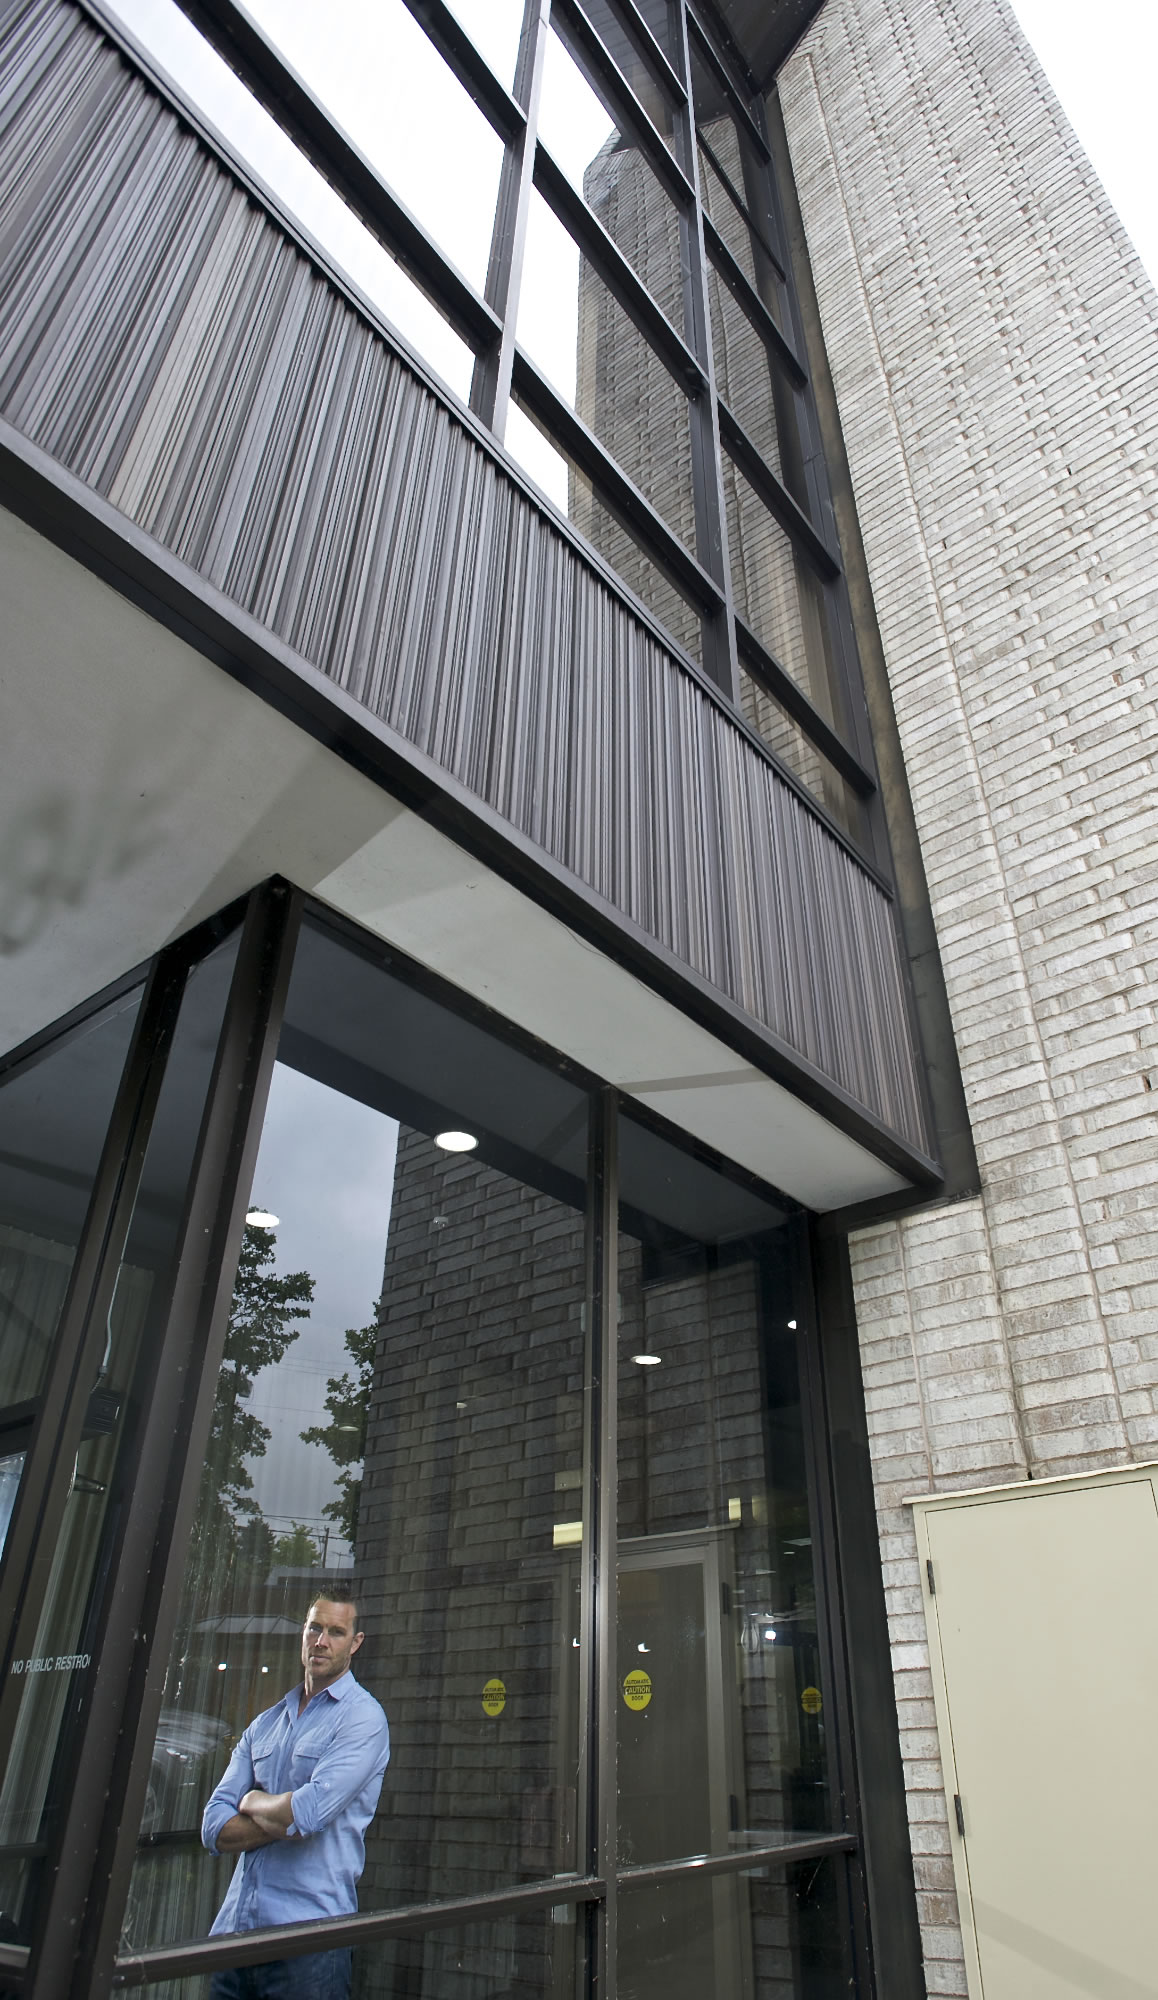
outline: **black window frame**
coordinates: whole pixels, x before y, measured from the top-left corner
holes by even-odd
[[[329,1948],[435,1931],[548,1906],[583,1906],[586,1991],[612,1993],[617,1888],[833,1856],[838,1871],[840,1917],[861,1992],[871,1992],[851,1701],[842,1623],[823,1373],[810,1266],[811,1238],[805,1210],[736,1166],[331,910],[275,878],[165,950],[133,977],[145,980],[145,999],[114,1106],[85,1229],[84,1300],[61,1330],[57,1359],[77,1412],[83,1403],[85,1345],[115,1273],[187,973],[229,934],[240,940],[185,1201],[184,1238],[151,1404],[133,1451],[131,1517],[113,1553],[108,1595],[129,1625],[95,1668],[73,1747],[76,1793],[53,1843],[50,1889],[40,1902],[32,1946],[0,1943],[0,1981],[35,2000],[52,2000],[65,1989],[80,2000],[165,1979]],[[589,1104],[586,1252],[584,1495],[580,1716],[585,1751],[576,1870],[545,1882],[436,1903],[117,1954],[165,1677],[245,1212],[297,939],[304,915],[417,989],[585,1089]],[[632,1120],[798,1217],[799,1355],[815,1534],[819,1623],[829,1706],[834,1829],[778,1846],[648,1866],[617,1866],[615,1759],[618,1683],[616,1670],[618,1185],[616,1137],[623,1108]],[[68,1438],[41,1468],[45,1490],[67,1470]],[[28,1538],[24,1565],[34,1565],[53,1529],[51,1516]],[[0,1073],[26,1059],[27,1048],[15,1051]],[[106,992],[82,1016],[108,1003]]]
[[[673,145],[666,142],[578,0],[525,0],[518,66],[511,92],[496,77],[444,0],[404,0],[412,16],[505,146],[485,294],[466,281],[236,0],[176,0],[183,12],[476,356],[468,409],[522,481],[527,476],[504,448],[507,414],[513,397],[591,483],[597,498],[701,618],[702,660],[691,657],[645,605],[643,612],[684,666],[726,704],[733,722],[843,845],[891,892],[889,852],[847,589],[825,469],[762,97],[708,17],[687,0],[670,0],[678,60],[670,61],[632,0],[605,0],[618,31],[673,107]],[[516,344],[515,333],[531,189],[540,194],[688,400],[696,551],[685,545],[607,449]],[[684,333],[673,327],[602,225],[567,179],[538,136],[539,97],[546,38],[556,31],[676,207],[686,270]],[[723,482],[725,457],[733,457],[798,552],[820,579],[840,694],[838,720],[831,723],[737,614],[733,599]],[[718,394],[714,377],[708,285],[709,267],[729,289],[789,385],[803,442],[807,506],[795,499]],[[782,329],[713,224],[700,190],[700,135],[690,83],[694,57],[716,80],[744,142],[746,187],[737,190],[721,167],[722,186],[786,298],[790,324]],[[841,775],[863,807],[862,832],[846,827],[746,721],[740,710],[740,664]],[[271,197],[151,62],[103,0],[76,0],[261,201]],[[567,532],[638,610],[633,592],[570,522]],[[319,250],[278,206],[279,219],[316,261]]]

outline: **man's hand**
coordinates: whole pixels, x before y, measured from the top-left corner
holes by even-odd
[[[251,1790],[244,1795],[240,1803],[239,1815],[252,1820],[268,1841],[285,1839],[293,1819],[292,1796],[290,1790],[273,1796],[260,1790]]]

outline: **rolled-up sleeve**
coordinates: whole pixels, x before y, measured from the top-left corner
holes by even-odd
[[[319,1758],[309,1781],[291,1794],[294,1834],[305,1839],[323,1830],[373,1782],[379,1786],[389,1758],[389,1732],[385,1716],[375,1703],[344,1713],[333,1738]]]
[[[234,1750],[225,1774],[204,1808],[201,1829],[202,1844],[211,1853],[218,1854],[217,1840],[224,1825],[238,1811],[241,1800],[255,1785],[250,1733],[247,1729]]]

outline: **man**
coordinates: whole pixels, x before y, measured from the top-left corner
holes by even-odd
[[[211,1935],[348,1914],[357,1908],[356,1885],[364,1864],[364,1831],[376,1809],[389,1751],[388,1721],[379,1703],[355,1680],[349,1664],[363,1642],[352,1597],[319,1598],[309,1607],[302,1635],[303,1683],[249,1724],[203,1814],[202,1842],[211,1853],[241,1856]],[[211,2000],[348,2000],[352,1954],[346,1949],[218,1972],[211,1983]]]

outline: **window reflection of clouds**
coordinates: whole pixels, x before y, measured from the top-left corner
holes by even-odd
[[[293,1520],[307,1524],[320,1543],[328,1524],[321,1510],[335,1495],[333,1462],[325,1451],[301,1440],[300,1431],[328,1420],[324,1404],[327,1379],[353,1369],[343,1341],[347,1329],[368,1325],[382,1288],[398,1132],[397,1121],[279,1063],[275,1068],[253,1187],[254,1198],[280,1218],[275,1238],[277,1274],[307,1270],[315,1281],[313,1308],[283,1360],[258,1375],[248,1407],[273,1433],[264,1456],[249,1461],[256,1501],[278,1533]]]
[[[529,208],[523,277],[516,328],[518,342],[568,404],[575,408],[576,396],[579,308],[580,256],[578,245],[538,193],[533,191]]]
[[[465,29],[500,81],[509,89],[513,87],[523,18],[522,0],[448,0],[449,8]]]
[[[608,113],[554,32],[545,39],[539,132],[549,152],[580,194],[585,194],[585,175],[596,155],[616,129]]]
[[[467,399],[473,368],[473,354],[422,293],[316,171],[171,0],[112,0],[117,16],[247,164],[271,187],[286,207],[462,401]]]
[[[269,37],[437,244],[481,294],[485,284],[503,148],[500,141],[401,0],[330,0],[323,13],[312,0],[249,0],[253,13]]]

